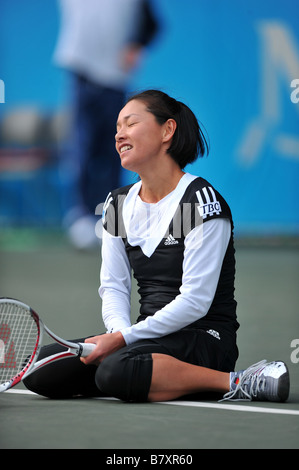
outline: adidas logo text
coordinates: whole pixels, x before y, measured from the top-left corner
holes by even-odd
[[[216,331],[212,329],[208,329],[210,330],[207,330],[207,334],[208,333],[216,338],[216,339],[220,340],[220,337],[219,332]]]
[[[180,243],[177,241],[179,240],[177,240],[171,235],[169,235],[166,239],[164,243],[164,245],[172,245]]]

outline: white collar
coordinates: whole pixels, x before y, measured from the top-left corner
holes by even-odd
[[[158,224],[155,224],[155,232],[146,238],[141,231],[132,230],[132,220],[135,226],[139,214],[136,211],[138,195],[142,184],[141,180],[131,187],[123,204],[123,219],[127,237],[128,243],[133,246],[140,246],[144,254],[148,257],[152,255],[166,233],[180,201],[190,183],[198,177],[185,172],[175,189],[164,198],[156,204],[149,204],[143,203],[149,210],[152,207],[151,217],[157,217],[156,209],[158,208],[164,213]],[[138,205],[142,204],[142,200],[138,200]],[[147,222],[144,220],[140,220],[141,224]]]

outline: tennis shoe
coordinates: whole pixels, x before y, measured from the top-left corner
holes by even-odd
[[[231,374],[231,390],[223,396],[223,399],[219,401],[232,400],[240,401],[243,400],[247,401],[256,400],[263,401],[282,402],[286,401],[289,395],[290,382],[288,369],[285,363],[281,361],[276,361],[268,362],[265,359],[249,367],[248,369]]]

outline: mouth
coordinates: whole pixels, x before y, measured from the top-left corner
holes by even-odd
[[[120,154],[122,154],[127,151],[132,149],[132,146],[128,145],[122,145],[124,146],[120,147]]]

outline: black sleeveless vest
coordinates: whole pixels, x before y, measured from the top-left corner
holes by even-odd
[[[137,321],[141,321],[162,308],[174,299],[180,293],[179,289],[182,283],[184,250],[184,241],[186,236],[197,226],[213,218],[228,218],[231,223],[231,236],[223,262],[215,295],[209,310],[205,316],[189,326],[207,329],[212,329],[222,328],[233,333],[239,328],[236,316],[236,302],[234,298],[235,263],[235,254],[233,238],[233,223],[230,208],[221,195],[203,178],[198,177],[190,183],[180,201],[166,233],[151,256],[147,257],[139,246],[131,246],[128,242],[126,235],[123,218],[123,203],[132,185],[126,186],[113,191],[108,195],[105,205],[105,217],[103,221],[104,227],[111,235],[122,237],[133,274],[137,281],[140,298],[140,314]]]

